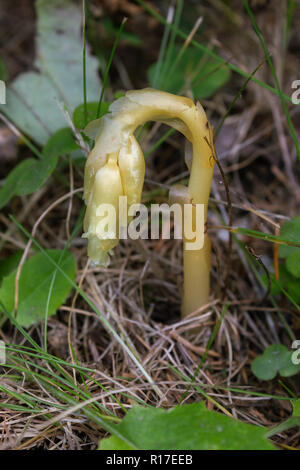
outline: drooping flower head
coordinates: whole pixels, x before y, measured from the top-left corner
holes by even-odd
[[[203,109],[199,103],[195,104],[191,99],[148,88],[146,89],[127,92],[125,96],[112,103],[109,109],[110,113],[97,120],[93,121],[86,127],[85,132],[88,136],[95,140],[95,144],[88,157],[85,168],[84,185],[84,197],[87,207],[84,223],[84,233],[83,237],[88,238],[88,254],[94,263],[102,265],[107,265],[109,261],[109,253],[118,244],[119,224],[109,224],[113,229],[109,232],[105,231],[102,223],[105,216],[102,209],[104,204],[111,204],[115,209],[116,221],[119,221],[119,196],[127,196],[128,206],[140,202],[144,180],[145,170],[144,155],[134,135],[136,128],[149,120],[164,122],[179,131],[192,143],[192,161],[189,165],[191,173],[188,189],[191,202],[207,204],[212,174],[213,161],[205,138],[210,140],[210,127]]]

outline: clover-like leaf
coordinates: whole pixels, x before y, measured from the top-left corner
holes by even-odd
[[[266,348],[263,354],[259,356],[253,361],[251,365],[251,369],[254,375],[261,380],[270,380],[275,378],[278,372],[282,377],[289,377],[296,374],[300,371],[300,364],[293,364],[292,357],[293,351],[289,351],[284,345],[279,344],[275,344]]]

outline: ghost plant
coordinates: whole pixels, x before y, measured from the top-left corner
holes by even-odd
[[[84,237],[88,238],[88,255],[94,263],[106,266],[109,260],[109,254],[119,241],[119,226],[111,233],[104,233],[102,223],[104,219],[103,204],[111,204],[119,211],[119,197],[126,195],[128,208],[132,203],[140,203],[145,173],[145,162],[143,153],[134,135],[136,128],[148,121],[159,121],[169,125],[182,133],[192,145],[192,156],[185,161],[190,170],[190,176],[188,186],[175,185],[170,192],[170,199],[181,204],[191,203],[193,209],[198,205],[204,205],[204,222],[206,222],[208,198],[210,192],[214,161],[213,133],[204,111],[199,102],[195,104],[191,99],[152,89],[128,91],[125,96],[112,103],[110,107],[110,113],[90,123],[85,130],[86,134],[95,140],[95,144],[87,159],[84,180],[84,197],[87,207],[84,223]],[[207,303],[209,299],[209,288],[211,245],[203,223],[202,232],[203,246],[197,249],[188,249],[188,242],[183,236],[184,252],[184,283],[182,307],[182,316],[187,315]],[[190,217],[196,217],[192,210]]]

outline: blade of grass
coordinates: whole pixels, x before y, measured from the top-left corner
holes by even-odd
[[[181,372],[176,369],[175,367],[170,364],[169,365],[169,366],[175,373],[188,382],[189,382],[189,385],[188,390],[192,387],[196,390],[202,395],[209,401],[218,408],[226,415],[232,418],[232,414],[224,407],[213,398],[205,392],[197,385],[193,382],[190,382],[188,378]],[[182,402],[182,399],[179,404],[179,406]]]
[[[278,395],[268,394],[261,392],[257,392],[250,390],[246,390],[235,387],[227,387],[215,384],[206,384],[208,383],[202,385],[203,389],[204,388],[215,390],[220,390],[243,394],[246,395],[255,396],[268,399],[275,399],[285,401],[290,401],[290,397],[286,397]],[[191,379],[185,375],[175,367],[171,364],[168,364],[169,368],[173,371],[179,376],[188,383],[191,383]],[[198,391],[203,395],[203,391],[196,383],[191,384],[194,389]],[[210,396],[206,394],[208,397]]]
[[[154,88],[159,85],[160,73],[163,62],[165,55],[166,48],[170,32],[170,29],[165,26],[163,35],[160,47],[155,73],[153,80],[153,86]],[[167,19],[167,23],[172,23],[173,20],[174,10],[173,6],[170,5],[168,10]]]
[[[81,410],[89,419],[97,424],[110,433],[117,436],[124,441],[131,447],[136,448],[134,444],[130,441],[126,435],[121,432],[118,426],[113,425],[108,422],[104,418],[97,415],[87,408],[87,405],[98,399],[96,398],[92,398],[81,403],[76,402],[74,399],[65,396],[65,394],[57,390],[57,396],[61,396],[61,399],[64,399],[68,401],[69,405],[72,405],[72,408],[54,418],[52,422],[47,423],[47,426],[51,424],[57,420],[61,420],[66,416],[79,410]],[[116,417],[114,421],[119,421]]]
[[[240,242],[234,235],[233,239],[239,248],[243,251],[244,255],[246,258],[251,269],[259,282],[261,286],[265,288],[265,285],[262,278],[257,270],[253,260],[257,263],[259,263],[254,259],[256,258],[251,257],[248,251],[242,242]],[[277,314],[285,328],[286,331],[292,342],[295,338],[296,339],[294,334],[288,324],[285,318],[275,300],[272,294],[269,294],[269,299],[273,305],[277,310]]]
[[[193,28],[188,37],[181,47],[174,61],[170,66],[164,81],[167,81],[171,75],[172,76],[174,72],[175,74],[176,68],[178,66],[183,56],[186,51],[191,40],[200,26],[202,22],[203,18],[199,17],[196,22]],[[195,78],[192,80],[193,86],[197,84],[193,82]],[[197,75],[198,71],[196,68],[195,75]],[[223,65],[218,65],[218,69],[221,66]]]
[[[95,422],[108,431],[119,436],[127,442],[131,444],[126,437],[121,434],[117,428],[109,423],[110,419],[117,423],[121,420],[114,415],[110,416],[102,415],[95,407],[97,404],[99,407],[98,397],[93,397],[79,403],[77,400],[71,397],[61,390],[56,387],[44,377],[36,373],[35,374],[43,384],[44,388],[51,392],[53,396],[57,397],[69,406],[72,405],[72,409],[64,407],[63,411],[57,416],[53,417],[48,413],[45,414],[50,421],[47,420],[46,425],[47,426],[53,422],[57,423],[64,417],[79,410],[80,410],[91,420]],[[23,394],[14,393],[14,391],[3,389],[16,399],[24,402],[30,406],[35,407],[27,397]],[[28,374],[28,370],[25,367],[24,372]],[[86,408],[92,404],[92,409]]]
[[[17,328],[21,333],[27,340],[31,344],[37,349],[37,350],[42,351],[42,349],[31,337],[22,327],[22,326],[17,323],[13,315],[12,315],[7,311],[5,306],[4,305],[0,299],[0,304],[2,312],[8,317],[13,325],[17,327]]]
[[[145,158],[148,156],[160,146],[166,139],[172,135],[175,131],[173,128],[171,128],[163,134],[161,138],[158,139],[156,143],[152,145],[150,149],[145,152]]]
[[[41,360],[46,362],[50,364],[56,368],[65,378],[72,386],[73,383],[72,376],[66,373],[62,366],[71,368],[78,372],[82,377],[84,377],[92,382],[105,392],[108,394],[109,390],[93,377],[89,373],[93,375],[98,372],[85,366],[81,366],[78,364],[73,364],[57,357],[49,354],[48,352],[37,353],[35,349],[24,346],[7,345],[6,343],[7,350],[10,351],[16,352],[20,354],[24,354],[37,360]],[[122,404],[113,394],[114,401],[122,408],[124,412],[128,412]],[[121,394],[132,400],[136,400],[136,397],[121,392]],[[145,402],[141,400],[138,400],[139,403],[143,403],[145,406]],[[104,410],[108,413],[110,413],[109,410]]]
[[[50,284],[47,299],[45,311],[44,326],[44,349],[47,353],[47,336],[48,318],[48,314],[51,297],[52,292],[57,273],[57,269],[56,269],[53,274]],[[72,240],[74,238],[81,227],[80,221],[80,217],[79,217],[73,230],[62,251],[61,252],[58,262],[59,265],[66,251],[70,245]]]
[[[85,400],[91,398],[89,393],[85,393],[81,388],[77,387],[75,383],[64,379],[56,374],[52,371],[41,366],[41,365],[28,360],[29,359],[18,358],[10,356],[11,363],[6,365],[6,367],[9,367],[19,372],[28,379],[35,378],[37,382],[43,382],[43,384],[50,384],[57,389],[62,389],[71,396],[73,395],[77,400]],[[114,414],[100,403],[96,402],[92,406],[96,412],[104,412],[108,415],[114,417]],[[31,367],[40,371],[39,373],[28,368]],[[44,402],[43,398],[41,398],[40,402]],[[40,372],[42,372],[45,374],[43,376]],[[22,365],[22,360],[25,365]]]
[[[213,343],[218,332],[222,322],[228,310],[230,304],[228,301],[224,306],[219,319],[218,320],[214,328],[207,345],[204,353],[196,370],[191,379],[190,384],[187,389],[184,393],[180,401],[180,405],[182,402],[186,397],[190,389],[193,385],[197,377],[202,366],[206,359],[208,353]]]
[[[279,383],[283,388],[289,395],[292,398],[297,398],[297,397],[293,392],[282,380],[278,380]]]
[[[248,84],[259,69],[265,62],[265,58],[253,71],[251,74],[244,83],[232,101],[226,112],[222,118],[214,134],[216,140],[223,126],[225,121],[231,112],[234,106],[237,101],[241,96],[243,92],[246,88]]]
[[[105,89],[106,86],[109,73],[113,58],[118,44],[120,37],[125,25],[127,18],[124,18],[121,24],[115,39],[111,53],[106,67],[101,90],[100,98],[98,104],[96,117],[98,118],[100,114],[101,106]]]
[[[233,234],[235,233],[267,241],[272,243],[276,243],[284,245],[299,247],[300,247],[300,243],[296,243],[293,241],[286,240],[278,236],[273,235],[258,231],[248,229],[240,227],[223,227],[226,229],[230,230]]]
[[[94,311],[101,320],[104,325],[107,329],[113,336],[127,353],[137,367],[142,373],[148,382],[153,386],[153,390],[162,398],[162,394],[158,387],[154,383],[151,377],[147,372],[142,365],[129,348],[118,334],[94,304],[77,285],[74,281],[72,281],[69,277],[61,268],[47,253],[42,247],[28,231],[11,215],[9,216],[17,226],[39,249],[48,259],[61,273],[75,289],[86,302]]]
[[[284,51],[286,50],[288,42],[290,30],[291,30],[291,26],[294,12],[296,6],[295,4],[295,0],[288,0],[288,3],[286,13],[286,17],[284,29],[283,34],[283,45]]]
[[[84,119],[85,125],[86,127],[87,121],[87,99],[86,78],[86,4],[85,0],[82,0],[83,20],[83,56],[82,60],[83,64],[83,89],[84,109]]]
[[[274,279],[274,283],[282,292],[295,307],[300,313],[300,306],[298,304],[290,294],[278,283],[276,279]],[[292,339],[296,339],[295,337]]]
[[[247,78],[251,75],[241,69],[230,62],[224,59],[214,52],[205,46],[199,43],[195,40],[193,40],[189,43],[198,49],[206,53],[216,60],[223,64],[228,66],[232,70],[242,76]],[[167,24],[166,20],[156,11],[148,4],[143,0],[134,0],[139,4],[150,14],[160,22],[166,26],[171,29],[175,29],[178,36],[185,40],[189,37],[189,36],[171,24]],[[273,87],[254,77],[251,77],[251,81],[261,86],[275,94],[279,96],[279,93],[277,89]],[[288,101],[292,102],[292,98],[284,94],[283,93],[283,97]]]
[[[297,137],[290,116],[285,100],[285,96],[282,92],[275,68],[272,61],[270,54],[266,45],[262,34],[256,21],[252,11],[247,0],[243,0],[243,4],[246,11],[249,17],[253,28],[259,40],[272,74],[277,90],[279,96],[281,101],[283,110],[287,121],[290,132],[298,157],[300,162],[300,149]]]
[[[166,56],[163,69],[162,74],[160,77],[160,82],[163,90],[164,88],[165,90],[166,82],[166,75],[170,69],[171,65],[173,52],[175,44],[175,40],[177,35],[177,31],[179,26],[181,16],[183,7],[183,0],[177,0],[176,5],[176,7],[174,19],[174,28],[170,30],[168,27],[168,30],[171,31],[169,44],[168,45],[166,53]]]
[[[87,394],[89,397],[90,399],[91,397],[91,395],[86,384],[86,382],[84,376],[82,372],[79,367],[79,374],[81,378],[82,384],[83,384]],[[76,365],[79,366],[79,365],[75,351],[73,347],[72,343],[70,343],[70,346],[72,354],[73,357]]]

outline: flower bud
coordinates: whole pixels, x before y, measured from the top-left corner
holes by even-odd
[[[145,171],[145,161],[143,153],[138,143],[133,135],[131,135],[128,140],[128,145],[121,148],[118,156],[118,160],[124,193],[127,198],[127,207],[129,207],[133,204],[140,203],[144,181]]]
[[[120,172],[117,160],[117,153],[109,155],[107,163],[102,166],[97,172],[88,196],[87,204],[87,208],[84,221],[84,238],[88,238],[88,255],[95,264],[107,265],[109,260],[108,252],[117,245],[119,241],[118,234],[118,217],[119,197],[123,195],[123,190]]]

